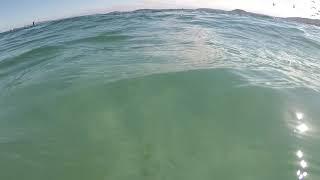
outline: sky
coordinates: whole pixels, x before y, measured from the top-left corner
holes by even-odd
[[[35,22],[62,18],[66,17],[90,14],[99,13],[104,13],[114,11],[127,11],[144,8],[211,8],[228,10],[237,9],[241,9],[253,12],[283,17],[290,17],[294,16],[299,17],[306,17],[310,18],[313,10],[311,10],[312,5],[312,0],[0,0],[0,31],[3,31],[22,26]],[[320,7],[320,0],[314,0],[316,6]],[[273,1],[276,4],[273,8]],[[295,8],[293,8],[293,4],[295,4]]]

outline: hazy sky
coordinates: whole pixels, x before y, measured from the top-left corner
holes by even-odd
[[[38,21],[54,19],[85,14],[89,14],[113,11],[116,10],[130,10],[142,8],[197,8],[201,7],[208,8],[226,9],[229,10],[238,8],[253,12],[262,13],[277,16],[292,16],[309,17],[312,13],[311,9],[312,5],[311,0],[0,0],[0,31],[32,23],[32,21]],[[315,0],[316,6],[320,6],[320,0]],[[277,3],[275,7],[271,6],[273,2]],[[293,4],[295,4],[296,8],[292,8]]]

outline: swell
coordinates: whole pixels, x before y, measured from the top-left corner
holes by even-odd
[[[93,65],[95,59],[107,59],[112,56],[117,60],[118,54],[111,54],[115,51],[105,51],[109,49],[115,49],[123,54],[122,58],[133,59],[132,54],[139,55],[134,62],[147,59],[143,57],[148,56],[150,65],[167,63],[167,66],[181,66],[185,62],[196,65],[201,63],[197,57],[191,57],[187,50],[194,46],[194,54],[201,54],[200,58],[207,56],[204,61],[213,62],[222,62],[223,67],[235,67],[230,65],[248,67],[248,61],[254,67],[261,66],[261,60],[268,62],[269,66],[276,65],[275,69],[295,70],[293,68],[286,68],[291,61],[299,63],[304,68],[303,62],[311,61],[316,63],[320,53],[320,42],[307,37],[299,28],[288,23],[268,18],[261,18],[213,13],[205,13],[201,11],[185,10],[139,10],[139,11],[120,13],[112,13],[103,15],[85,16],[45,23],[38,29],[29,29],[18,33],[14,31],[15,37],[1,39],[1,48],[5,53],[1,54],[0,67],[2,76],[21,70],[58,56],[63,52],[84,54],[80,48],[89,48],[77,45],[89,44],[92,50],[77,60],[89,62],[85,57],[98,57],[90,59]],[[217,49],[221,49],[221,57],[208,57]],[[164,60],[154,58],[154,51],[161,55],[166,55]],[[194,34],[193,30],[199,30],[200,35],[190,38],[190,34]],[[213,68],[215,64],[205,64],[206,68]],[[313,75],[301,73],[308,78]],[[95,56],[94,52],[99,52],[99,57]],[[317,72],[317,69],[313,69],[308,72]],[[16,56],[10,57],[10,53]],[[183,61],[175,61],[179,58]]]
[[[117,42],[126,41],[133,37],[126,35],[122,35],[118,33],[120,32],[115,31],[113,32],[107,32],[103,33],[93,36],[89,37],[85,37],[70,41],[64,43],[69,44],[86,43],[93,43],[91,44],[97,43],[101,44],[108,43],[113,43]]]
[[[42,44],[46,44],[53,41],[61,36],[59,34],[55,34],[51,33],[53,34],[43,34],[38,37],[31,36],[32,38],[28,39],[30,38],[23,37],[25,38],[20,37],[16,37],[12,40],[4,41],[6,42],[1,45],[3,47],[3,51],[9,52],[25,48],[26,47],[33,47],[37,46],[41,47]]]
[[[295,45],[299,44],[304,47],[316,50],[319,52],[320,48],[320,42],[316,41],[305,36],[297,36],[292,38],[292,42],[293,40]]]
[[[44,46],[38,48],[32,49],[17,56],[11,58],[7,58],[0,61],[0,77],[3,76],[1,77],[8,75],[12,73],[15,73],[19,71],[31,68],[36,65],[49,60],[57,56],[58,56],[61,51],[62,47],[58,46]]]

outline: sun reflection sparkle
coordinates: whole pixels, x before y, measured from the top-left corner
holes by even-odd
[[[306,176],[307,178],[308,173],[306,170],[308,166],[308,164],[306,160],[301,158],[305,157],[304,156],[304,152],[303,154],[302,150],[298,149],[295,154],[296,155],[298,159],[299,165],[300,166],[296,172],[297,177],[299,180],[303,180]],[[298,121],[297,120],[297,124],[294,130],[294,132],[297,132],[303,135],[309,130],[309,128],[304,121],[304,114],[301,112],[296,112],[295,115]]]
[[[300,150],[299,149],[296,153],[297,157],[301,159],[303,156],[303,152]]]

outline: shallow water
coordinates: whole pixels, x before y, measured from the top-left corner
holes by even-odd
[[[44,23],[34,27],[0,35],[0,179],[58,179],[63,180],[78,179],[233,179],[248,180],[252,179],[269,180],[320,179],[320,131],[320,111],[320,28],[282,21],[276,19],[236,15],[196,10],[175,11],[144,11],[87,16]]]

